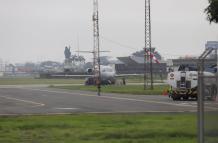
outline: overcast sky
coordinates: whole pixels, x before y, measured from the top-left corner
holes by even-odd
[[[77,50],[79,41],[80,50],[93,50],[93,25],[92,20],[93,0],[0,0],[0,58],[5,61],[18,62],[52,60],[63,62],[64,58],[64,47],[71,44],[72,50]],[[152,43],[165,59],[169,58],[173,58],[186,55],[198,55],[203,52],[206,41],[210,40],[214,40],[218,41],[218,24],[209,24],[204,13],[204,9],[208,4],[207,0],[151,0],[152,26]],[[112,52],[103,54],[106,56],[128,56],[133,52],[144,48],[144,0],[99,0],[101,46],[101,50],[109,50]],[[85,53],[85,57],[91,58],[93,56]]]

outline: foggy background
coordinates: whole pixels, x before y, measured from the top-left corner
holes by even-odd
[[[0,0],[0,58],[12,62],[24,62],[28,61],[37,62],[47,60],[51,60],[63,62],[64,58],[64,47],[70,45],[72,53],[80,47],[80,50],[93,50],[93,25],[92,21],[93,5],[93,0]],[[165,59],[188,55],[192,55],[196,56],[202,53],[204,49],[206,41],[218,40],[218,25],[210,24],[206,19],[206,15],[204,11],[208,4],[208,0],[151,0],[152,39],[152,46],[156,47],[159,52]],[[105,53],[102,55],[115,57],[120,56],[127,56],[136,51],[141,50],[144,46],[144,0],[99,0],[99,6],[100,42],[101,50],[110,50],[110,53]],[[81,54],[91,60],[92,54]]]

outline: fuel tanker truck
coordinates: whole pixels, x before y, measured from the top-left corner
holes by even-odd
[[[169,72],[168,74],[167,81],[170,87],[168,90],[169,97],[170,97],[174,100],[179,100],[184,99],[182,100],[187,100],[190,98],[198,99],[197,98],[198,79],[198,73],[196,69],[196,68],[184,66],[180,66],[178,70],[178,71]],[[206,87],[213,88],[213,90],[216,90],[216,81],[212,82],[209,82],[205,81],[205,84],[209,84],[204,86]],[[214,76],[214,73],[208,72],[204,72],[204,75],[207,76]],[[207,80],[211,80],[210,78]],[[207,91],[206,89],[205,91]]]

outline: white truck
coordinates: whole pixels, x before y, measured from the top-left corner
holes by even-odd
[[[182,69],[184,70],[180,70],[168,73],[167,82],[168,83],[170,87],[168,91],[169,97],[170,97],[174,100],[181,100],[179,99],[188,100],[189,98],[193,98],[197,99],[197,95],[198,79],[198,72],[196,71],[191,71],[187,68]],[[210,72],[204,72],[204,75],[207,76],[213,76],[214,74]],[[206,81],[205,82],[206,84],[209,83],[208,87],[213,88],[214,85],[212,84],[215,82],[210,83]],[[207,85],[204,86],[207,87]],[[206,90],[205,90],[206,92],[208,91]],[[216,84],[215,87],[216,89]]]

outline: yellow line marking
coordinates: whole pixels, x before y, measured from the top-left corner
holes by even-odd
[[[32,106],[34,107],[41,106],[45,106],[45,104],[31,101],[27,100],[17,99],[19,98],[14,98],[6,96],[0,96],[1,97],[6,99],[13,100],[21,102],[28,103],[36,105],[37,106]]]

